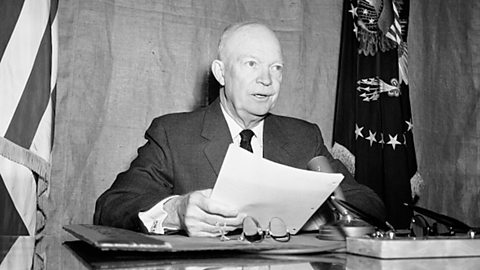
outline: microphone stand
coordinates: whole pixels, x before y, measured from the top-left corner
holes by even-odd
[[[330,223],[320,226],[318,238],[326,240],[344,240],[350,236],[362,236],[368,234],[372,234],[375,232],[375,228],[371,225],[358,217],[353,215],[343,206],[340,204],[346,199],[340,187],[337,187],[330,198],[327,201],[328,206],[333,213],[336,220]],[[324,156],[317,156],[310,160],[307,165],[307,169],[309,170],[327,173],[336,173],[331,166],[329,160]]]
[[[348,237],[360,237],[365,235],[369,235],[375,233],[375,227],[371,225],[365,221],[353,215],[343,207],[339,204],[334,195],[332,195],[327,201],[327,203],[335,214],[336,220],[331,223],[323,224],[325,225],[320,226],[319,231],[317,238],[324,240],[344,240]]]

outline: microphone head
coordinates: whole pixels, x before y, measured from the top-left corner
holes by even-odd
[[[312,158],[307,164],[307,169],[313,171],[328,173],[335,173],[335,172],[331,166],[329,161],[327,157],[323,156],[319,156]],[[338,186],[335,190],[334,192],[335,196],[341,199],[345,200],[345,197],[340,187]],[[346,210],[337,203],[332,200],[329,200],[337,210],[341,213],[348,213]]]
[[[329,160],[324,156],[319,156],[312,158],[307,164],[307,169],[309,170],[321,172],[330,173],[335,173],[335,172],[331,166]]]

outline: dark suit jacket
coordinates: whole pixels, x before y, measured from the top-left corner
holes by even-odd
[[[135,230],[145,230],[138,216],[138,212],[148,210],[164,198],[173,194],[183,194],[200,189],[213,188],[228,147],[232,140],[226,121],[221,110],[219,98],[209,106],[192,112],[170,114],[156,118],[146,132],[147,143],[138,149],[138,156],[133,160],[129,169],[118,175],[113,185],[97,199],[93,223]],[[334,170],[347,176],[340,184],[347,200],[361,209],[381,219],[386,218],[383,203],[371,189],[357,183],[342,164],[338,160],[334,160],[324,145],[320,130],[317,125],[298,119],[270,114],[264,120],[264,158],[283,164],[304,169],[309,160],[320,155],[328,157]]]

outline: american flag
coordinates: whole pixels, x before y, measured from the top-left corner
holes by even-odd
[[[56,17],[58,0],[8,0],[0,2],[0,214],[0,235],[36,236],[37,198],[37,185],[40,180],[44,181],[49,179],[51,163],[50,158],[53,140],[53,125],[56,87],[58,39]],[[14,262],[9,261],[9,253],[0,257],[0,268],[15,266]],[[16,242],[12,242],[12,251],[15,247]]]

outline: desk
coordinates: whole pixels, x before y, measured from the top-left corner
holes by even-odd
[[[480,257],[401,260],[383,260],[341,253],[318,253],[302,255],[273,255],[254,253],[246,253],[229,251],[225,252],[186,252],[171,254],[164,253],[134,252],[102,252],[83,242],[71,238],[48,236],[40,241],[41,248],[46,252],[44,261],[34,255],[35,237],[16,237],[0,236],[0,269],[19,269],[17,270],[30,269],[33,264],[33,269],[83,269],[182,269],[189,270],[212,269],[293,269],[297,270],[343,269],[355,270],[360,269],[471,269],[477,269],[480,264]]]
[[[345,254],[317,254],[309,256],[291,256],[263,255],[255,253],[246,253],[231,251],[222,252],[218,251],[212,252],[194,252],[166,253],[101,251],[84,242],[69,238],[53,237],[45,237],[41,242],[42,248],[46,253],[46,261],[34,256],[35,238],[27,236],[16,237],[0,236],[0,269],[16,269],[20,270],[29,269],[33,265],[33,269],[79,269],[183,269],[187,270],[214,269],[293,269],[297,270],[308,269],[345,269]]]

